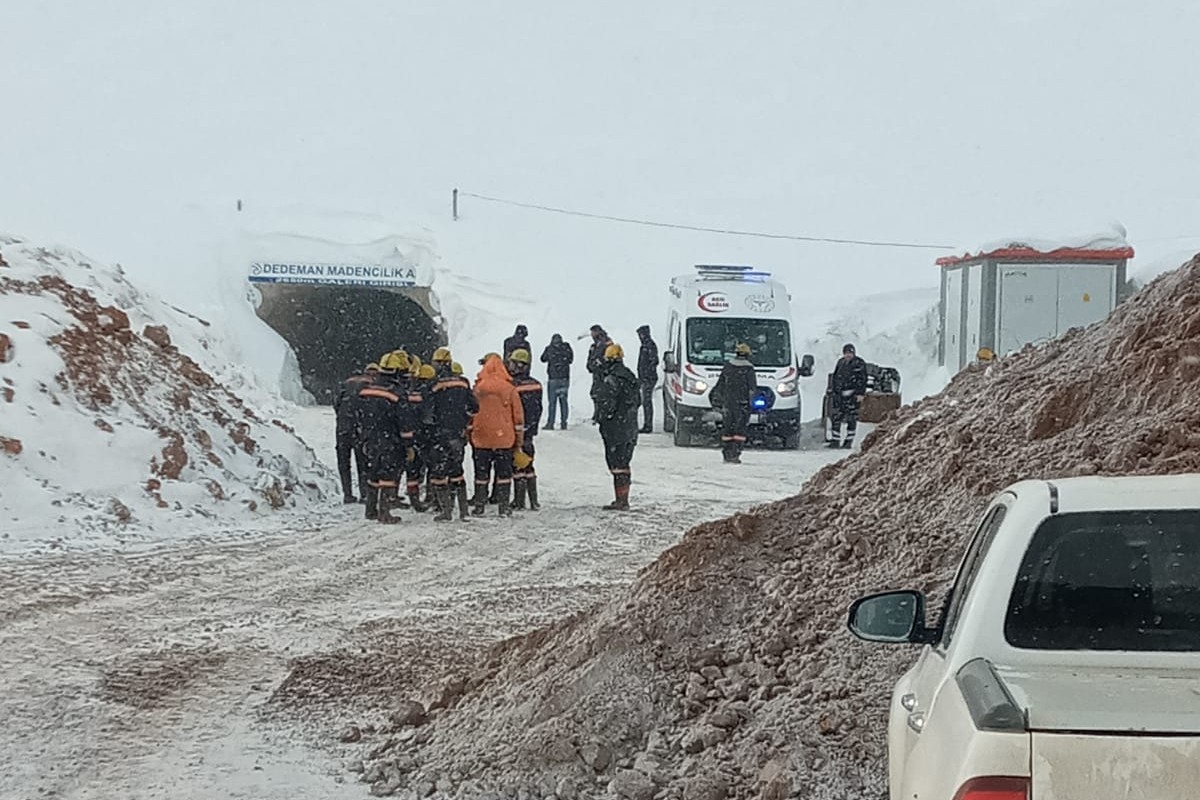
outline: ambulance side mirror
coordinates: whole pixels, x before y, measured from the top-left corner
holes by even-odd
[[[799,375],[803,377],[810,377],[813,375],[815,360],[813,355],[809,354],[805,354],[799,363],[798,368]]]
[[[674,352],[666,352],[663,357],[664,371],[669,374],[674,374],[678,372],[678,363],[677,363]]]

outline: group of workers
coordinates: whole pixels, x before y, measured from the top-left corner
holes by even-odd
[[[393,511],[407,507],[416,512],[436,511],[435,521],[452,521],[456,504],[460,520],[485,514],[488,504],[496,504],[500,516],[511,516],[514,509],[540,509],[535,442],[544,405],[544,386],[530,374],[532,356],[526,340],[509,338],[502,353],[490,353],[479,360],[480,369],[473,386],[447,347],[436,348],[428,365],[402,349],[389,352],[343,383],[334,397],[338,467],[345,503],[365,503],[365,517],[387,524],[400,521]],[[629,510],[630,465],[637,436],[637,409],[640,403],[637,380],[623,364],[623,348],[608,341],[597,365],[588,364],[594,376],[592,395],[614,487],[614,499],[605,509]],[[555,404],[562,403],[562,428],[567,427],[565,390],[555,385],[552,377],[550,424],[553,428]],[[463,460],[470,445],[474,470],[474,493],[469,498]],[[352,459],[357,468],[360,497],[353,493]]]
[[[391,351],[343,384],[334,399],[337,424],[337,460],[345,503],[361,502],[353,493],[351,459],[355,459],[367,518],[389,524],[400,520],[391,512],[406,507],[418,512],[436,511],[435,521],[451,521],[456,504],[460,519],[484,515],[488,504],[496,504],[500,516],[511,516],[513,509],[540,509],[535,444],[547,392],[549,396],[548,430],[554,429],[557,410],[561,410],[560,429],[567,429],[567,397],[574,354],[571,346],[556,333],[540,358],[548,367],[548,393],[531,373],[532,351],[523,324],[504,343],[502,353],[489,353],[478,361],[481,368],[472,387],[447,347],[436,348],[428,365],[403,350]],[[658,353],[647,325],[637,329],[641,344],[637,375],[624,365],[624,352],[599,325],[593,325],[586,366],[592,377],[593,422],[599,426],[615,497],[604,509],[628,511],[632,460],[639,434],[652,432]],[[750,345],[739,342],[709,395],[713,406],[722,409],[721,449],[726,463],[739,463],[747,438],[757,380]],[[831,377],[834,435],[829,447],[850,447],[856,432],[858,406],[867,388],[865,364],[848,343]],[[474,494],[469,497],[463,461],[470,444],[474,469]],[[638,408],[643,410],[643,425],[638,425]]]

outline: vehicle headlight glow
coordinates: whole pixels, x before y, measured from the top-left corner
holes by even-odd
[[[709,388],[706,382],[701,380],[695,379],[688,376],[684,376],[684,389],[687,393],[700,395],[705,393]]]
[[[780,382],[776,388],[776,392],[779,396],[784,397],[791,396],[797,393],[798,389],[798,382],[794,380]]]

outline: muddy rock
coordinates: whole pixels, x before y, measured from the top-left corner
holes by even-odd
[[[161,348],[166,348],[170,346],[172,342],[166,325],[146,325],[143,330],[143,336]]]
[[[358,726],[352,725],[344,729],[339,736],[339,741],[343,743],[356,743],[362,740],[362,732]]]
[[[600,773],[606,771],[613,762],[613,754],[610,748],[600,742],[592,742],[584,745],[580,748],[580,756],[584,762],[596,772]]]
[[[653,800],[656,790],[654,782],[647,776],[635,770],[620,770],[614,776],[609,786],[610,795],[625,800]]]
[[[7,363],[13,358],[13,344],[8,334],[0,333],[0,363]]]

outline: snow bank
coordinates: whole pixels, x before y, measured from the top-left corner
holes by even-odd
[[[1095,249],[1102,250],[1128,248],[1127,232],[1124,226],[1117,221],[1091,232],[1072,236],[1027,235],[1003,238],[986,242],[976,247],[965,250],[962,255],[966,257],[974,256],[1002,249],[1022,247],[1032,249],[1042,253],[1048,253],[1061,249]]]
[[[304,508],[321,501],[332,485],[329,474],[290,429],[230,390],[213,374],[238,370],[225,349],[228,333],[138,290],[116,269],[96,265],[81,254],[65,249],[40,247],[10,236],[0,237],[0,409],[0,442],[0,548],[41,540],[89,544],[122,542],[215,529],[214,523],[241,523],[275,510]]]

